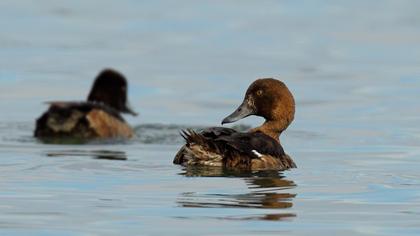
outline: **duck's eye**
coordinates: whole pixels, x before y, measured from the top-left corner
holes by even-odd
[[[263,91],[261,90],[259,90],[255,93],[259,96],[261,96],[263,93]]]

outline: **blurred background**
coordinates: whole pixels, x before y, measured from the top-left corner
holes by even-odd
[[[0,169],[0,230],[2,234],[23,235],[109,235],[124,234],[173,235],[277,235],[285,232],[292,235],[419,235],[420,195],[420,105],[420,1],[411,0],[355,1],[249,1],[205,1],[65,0],[0,0]],[[181,128],[191,127],[216,126],[241,103],[246,89],[251,82],[261,77],[273,77],[285,81],[297,101],[295,121],[281,137],[283,147],[297,163],[298,169],[281,173],[249,173],[243,176],[186,169],[172,165],[172,159],[183,142],[178,133]],[[129,81],[129,99],[133,108],[141,114],[137,117],[126,116],[128,122],[135,127],[139,137],[127,143],[76,145],[44,145],[32,138],[35,120],[47,107],[43,102],[54,100],[85,100],[95,76],[104,68],[113,68],[123,73]],[[262,118],[250,117],[236,123],[251,127],[262,122]]]
[[[155,122],[168,123],[184,123],[217,124],[239,104],[247,87],[255,78],[274,77],[286,82],[295,95],[298,105],[298,121],[314,114],[303,113],[303,106],[323,102],[334,103],[341,99],[346,100],[371,102],[378,93],[386,93],[383,99],[395,100],[412,92],[412,84],[419,84],[420,46],[420,16],[418,12],[420,5],[418,1],[294,1],[164,1],[18,1],[2,0],[0,4],[0,24],[2,31],[0,35],[0,107],[3,112],[0,119],[25,121],[32,120],[46,108],[42,103],[50,100],[80,100],[86,97],[94,77],[105,67],[115,68],[123,73],[129,80],[129,94],[132,105],[141,113],[140,117],[129,120],[135,124]],[[395,91],[384,91],[384,83],[391,90],[396,87]],[[347,107],[350,116],[352,107]],[[416,109],[414,105],[406,110]]]

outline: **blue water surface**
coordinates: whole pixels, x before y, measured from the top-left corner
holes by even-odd
[[[1,0],[0,5],[0,179],[0,235],[341,235],[420,235],[420,230],[420,45],[420,1],[168,1],[96,1],[25,1]],[[294,94],[297,104],[295,121],[280,138],[285,150],[296,162],[299,168],[283,172],[228,173],[202,168],[183,168],[172,164],[172,159],[183,142],[178,133],[180,129],[219,125],[222,119],[239,105],[248,86],[254,79],[263,77],[273,77],[283,80]],[[44,144],[32,138],[35,119],[46,109],[45,100],[84,100],[98,71],[111,66],[126,75],[129,81],[129,100],[141,116],[125,118],[136,129],[137,137],[125,143],[92,143],[84,145],[60,145]],[[261,124],[262,118],[250,117],[237,123],[250,127]]]

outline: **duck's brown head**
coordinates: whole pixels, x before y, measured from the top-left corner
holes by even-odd
[[[124,76],[118,72],[114,70],[110,69],[105,69],[99,73],[95,80],[91,90],[88,97],[88,101],[102,103],[118,111],[118,112],[127,113],[131,114],[135,116],[138,114],[132,110],[128,104],[127,97],[127,82]]]
[[[284,131],[294,119],[295,107],[294,99],[291,93],[285,84],[278,80],[270,78],[266,78],[262,79],[259,79],[253,82],[249,87],[245,95],[244,101],[242,103],[234,112],[223,120],[222,124],[234,122],[251,115],[254,115],[264,117],[268,123],[269,122],[278,129],[278,132]]]

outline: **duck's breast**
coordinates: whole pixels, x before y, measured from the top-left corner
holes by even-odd
[[[89,124],[89,127],[96,133],[98,137],[103,138],[110,138],[114,137],[125,138],[130,138],[134,136],[133,130],[124,122],[118,119],[104,111],[99,109],[94,109],[86,114],[86,118]]]

